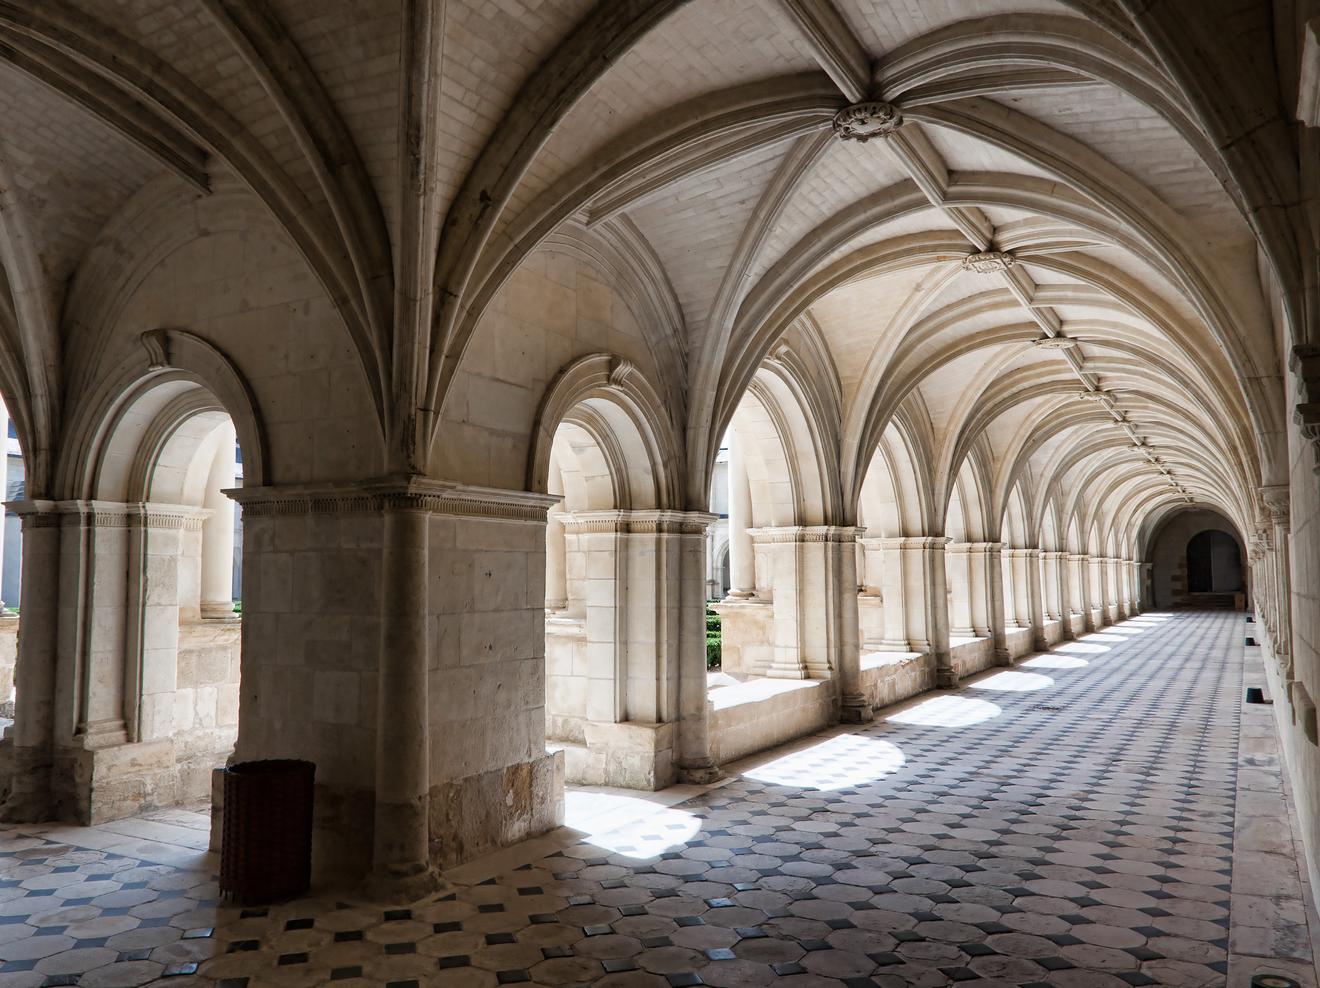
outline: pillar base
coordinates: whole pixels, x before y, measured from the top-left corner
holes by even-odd
[[[389,866],[371,874],[358,889],[358,894],[369,901],[381,904],[402,905],[414,903],[432,896],[450,887],[438,872],[425,863],[412,863]]]
[[[723,599],[727,601],[744,601],[755,598],[756,594],[755,590],[739,590],[731,589]]]
[[[705,758],[678,765],[677,776],[679,784],[698,785],[709,785],[723,778],[723,773],[713,759]]]
[[[485,772],[432,784],[429,797],[429,827],[432,859],[436,867],[449,868],[562,826],[564,818],[564,758],[562,752],[551,752]]]
[[[1014,663],[1012,655],[1007,648],[994,648],[994,657],[995,665],[1001,667],[1013,667]]]
[[[844,695],[841,702],[839,715],[840,723],[858,724],[871,723],[874,718],[873,706],[863,694]]]
[[[10,788],[0,807],[0,822],[13,823],[29,823],[45,821],[51,819],[53,806],[51,786],[52,755],[49,749],[16,746],[8,738],[0,747],[0,778],[10,779]]]
[[[936,668],[935,685],[937,689],[956,689],[958,685],[959,679],[957,672],[951,668]]]
[[[205,620],[239,620],[239,616],[234,610],[233,601],[201,601],[200,606],[200,615]]]

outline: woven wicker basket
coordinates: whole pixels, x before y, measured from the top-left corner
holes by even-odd
[[[236,764],[225,769],[221,862],[219,886],[221,895],[235,902],[247,904],[267,903],[295,897],[307,891],[310,879],[315,764],[298,760],[262,760]]]

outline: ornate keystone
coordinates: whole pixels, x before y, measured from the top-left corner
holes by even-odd
[[[888,137],[902,124],[902,117],[898,107],[883,101],[865,101],[850,105],[838,111],[833,117],[833,128],[836,135],[843,140],[866,142],[876,137]]]
[[[970,271],[982,274],[998,273],[1006,271],[1016,263],[1016,256],[1004,251],[984,251],[970,254],[962,259],[962,267],[964,271]]]
[[[1052,337],[1042,337],[1032,341],[1034,346],[1039,349],[1050,350],[1069,350],[1077,347],[1077,341],[1060,335]]]

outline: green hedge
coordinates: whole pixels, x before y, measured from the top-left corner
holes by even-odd
[[[719,615],[708,609],[706,613],[706,652],[708,669],[716,669],[721,667],[721,628]]]

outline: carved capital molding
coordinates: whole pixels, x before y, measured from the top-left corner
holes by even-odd
[[[479,487],[414,477],[392,478],[340,484],[245,487],[225,492],[242,506],[246,518],[315,514],[380,513],[387,511],[418,511],[432,514],[544,523],[547,511],[563,498],[529,492]]]
[[[843,140],[866,142],[877,137],[887,137],[894,133],[902,123],[901,111],[894,105],[884,101],[862,101],[838,110],[833,119],[834,133]]]
[[[749,529],[748,533],[756,544],[839,543],[850,543],[856,541],[860,530],[850,526],[786,526],[782,527]]]
[[[566,513],[561,518],[567,534],[598,534],[703,536],[719,516],[710,513],[644,509],[640,510],[605,510]]]
[[[1298,399],[1293,415],[1294,421],[1302,435],[1315,444],[1320,443],[1320,346],[1312,345],[1294,346],[1289,359],[1289,366],[1294,378]],[[1316,468],[1320,469],[1320,455],[1318,455]]]
[[[1272,524],[1287,528],[1289,524],[1290,500],[1290,490],[1288,485],[1270,485],[1257,488],[1267,515]]]
[[[1016,259],[1014,255],[1005,251],[983,251],[970,254],[964,257],[961,262],[962,270],[982,274],[1002,273],[1015,265]]]

